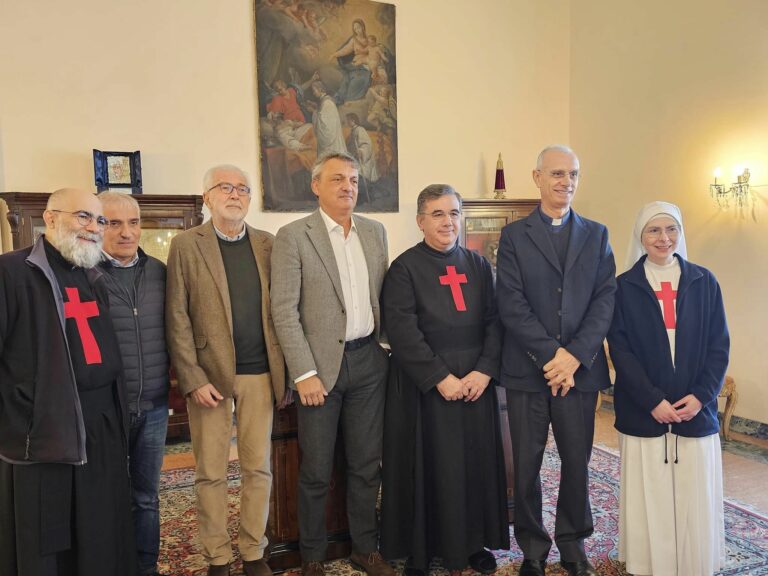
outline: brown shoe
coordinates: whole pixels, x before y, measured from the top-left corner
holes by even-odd
[[[258,560],[248,561],[243,561],[244,572],[245,576],[272,576],[272,571],[265,560],[263,558]]]
[[[325,573],[323,563],[319,561],[311,561],[302,564],[302,576],[325,576]]]
[[[229,576],[230,572],[230,564],[228,563],[223,565],[209,565],[208,569],[207,576]]]
[[[394,569],[386,562],[378,551],[375,551],[367,554],[363,554],[356,552],[352,552],[349,559],[353,567],[357,569],[365,572],[370,576],[396,576]]]

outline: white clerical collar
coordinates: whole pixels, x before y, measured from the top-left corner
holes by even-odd
[[[567,223],[570,218],[571,214],[570,208],[561,218],[553,218],[546,214],[540,208],[539,212],[541,217],[544,222],[553,226],[558,227],[563,225]]]
[[[235,242],[240,240],[246,236],[247,230],[244,222],[242,231],[233,237],[228,236],[221,231],[214,225],[213,226],[216,234],[218,238],[226,242]]]
[[[342,229],[343,234],[343,226],[334,220],[321,208],[318,209],[323,219],[327,229],[329,233],[338,227]],[[353,216],[351,216],[351,231],[353,230],[357,233],[355,222]]]
[[[139,260],[139,256],[138,251],[134,256],[132,260],[128,263],[124,264],[120,261],[112,257],[111,255],[104,251],[102,251],[103,257],[110,262],[113,267],[120,268],[129,268],[135,266]]]

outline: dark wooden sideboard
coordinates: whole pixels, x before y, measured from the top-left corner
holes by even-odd
[[[202,197],[198,195],[133,195],[141,207],[142,225],[142,235],[140,243],[145,251],[165,262],[167,258],[167,251],[170,240],[177,233],[202,223]],[[44,230],[43,214],[50,192],[2,192],[0,197],[8,206],[7,218],[10,225],[14,250],[31,245]]]
[[[292,404],[283,410],[275,410],[272,438],[272,460],[273,482],[270,503],[270,513],[268,523],[268,535],[270,543],[269,565],[275,572],[302,565],[299,549],[298,512],[297,493],[300,453],[298,443],[297,412],[296,405]],[[326,504],[326,527],[328,535],[327,557],[331,559],[348,556],[351,550],[351,543],[348,530],[346,499],[346,468],[344,456],[343,440],[339,429],[335,454],[335,461]]]

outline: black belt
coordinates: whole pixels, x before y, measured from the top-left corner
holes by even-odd
[[[351,351],[356,350],[363,347],[373,340],[373,332],[367,336],[353,340],[345,342],[344,347],[344,351]]]

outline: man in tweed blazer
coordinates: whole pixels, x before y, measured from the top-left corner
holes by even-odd
[[[326,550],[325,507],[338,425],[341,420],[347,463],[348,517],[353,546],[352,564],[374,576],[394,576],[394,572],[379,554],[375,505],[379,489],[385,383],[389,355],[378,343],[381,330],[379,296],[388,261],[386,232],[380,223],[353,214],[358,192],[358,166],[356,160],[347,154],[334,153],[320,158],[312,170],[312,189],[319,199],[319,211],[279,229],[272,253],[272,308],[275,325],[288,367],[291,385],[298,391],[300,402],[298,406],[299,441],[302,457],[299,478],[298,506],[301,550],[304,576],[322,576]]]
[[[247,176],[237,167],[225,165],[209,169],[204,179],[204,200],[211,212],[211,221],[175,236],[172,242],[168,262],[167,299],[167,340],[181,390],[187,399],[193,450],[196,462],[196,494],[201,543],[211,576],[227,576],[232,558],[231,544],[227,531],[227,470],[232,424],[233,401],[237,418],[237,438],[242,477],[241,516],[239,546],[247,576],[268,576],[271,572],[263,557],[267,542],[265,537],[272,477],[270,463],[271,437],[274,402],[282,403],[285,389],[284,361],[271,319],[269,296],[270,259],[273,237],[244,223],[251,197]]]

